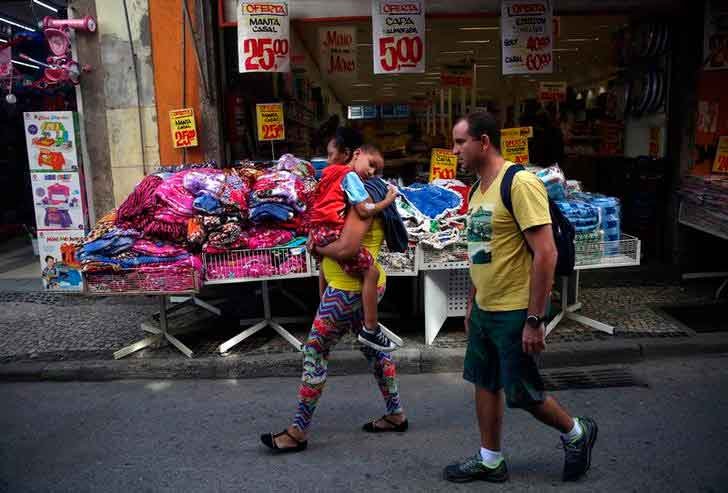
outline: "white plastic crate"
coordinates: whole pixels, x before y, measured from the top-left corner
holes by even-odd
[[[640,265],[641,247],[640,239],[624,234],[623,234],[620,240],[612,241],[607,241],[583,242],[577,241],[575,244],[575,268],[579,270],[635,266]]]
[[[441,249],[436,249],[426,245],[419,245],[421,252],[419,270],[441,270],[466,269],[469,267],[467,247],[467,243],[456,243]]]
[[[203,261],[205,272],[205,284],[218,284],[270,280],[288,278],[310,277],[312,273],[310,258],[307,249],[303,246],[296,247],[261,249],[232,250],[221,254],[203,254]]]

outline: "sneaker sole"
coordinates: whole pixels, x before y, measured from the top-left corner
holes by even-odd
[[[593,439],[589,448],[588,456],[587,465],[585,472],[585,473],[590,469],[591,463],[592,451],[597,441],[598,433],[598,425],[594,422],[592,421],[594,428],[594,430]]]

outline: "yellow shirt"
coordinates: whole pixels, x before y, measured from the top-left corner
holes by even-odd
[[[329,286],[335,289],[352,292],[361,292],[362,285],[361,278],[352,276],[346,274],[338,263],[330,258],[324,257],[321,266],[325,278]],[[373,221],[371,226],[362,239],[362,246],[368,250],[375,260],[378,256],[384,237],[384,231],[381,219],[378,218]],[[376,262],[376,266],[379,271],[378,287],[384,286],[386,282],[386,274],[380,265]]]
[[[476,291],[475,301],[480,309],[487,311],[504,311],[526,309],[529,303],[530,275],[532,260],[523,234],[501,200],[500,186],[505,172],[513,163],[507,161],[495,180],[486,191],[476,190],[469,204],[467,236],[471,278]],[[541,180],[530,172],[519,172],[514,177],[511,192],[513,210],[521,230],[551,223],[547,192]]]

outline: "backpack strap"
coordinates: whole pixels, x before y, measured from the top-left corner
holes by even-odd
[[[502,202],[515,221],[518,228],[520,231],[520,227],[513,211],[512,196],[511,190],[514,178],[517,173],[526,170],[522,165],[511,165],[506,171],[501,183],[500,190]]]

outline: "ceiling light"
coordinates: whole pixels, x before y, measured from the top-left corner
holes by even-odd
[[[14,64],[23,66],[31,68],[38,70],[40,67],[36,65],[31,64],[15,60],[11,60],[12,63]]]
[[[351,101],[353,102],[371,102],[371,99],[355,99],[353,100]]]
[[[474,51],[472,50],[455,50],[453,51],[445,51],[439,52],[442,54],[474,54]]]
[[[372,47],[372,44],[370,43],[357,43],[356,47]]]
[[[500,30],[500,26],[478,26],[474,27],[462,27],[458,28],[459,30],[464,31],[495,31]]]
[[[598,36],[594,38],[569,38],[561,41],[570,42],[584,42],[599,41],[599,40]]]
[[[440,72],[426,72],[427,75],[439,75],[442,73]]]
[[[484,69],[488,68],[488,69],[492,68],[496,68],[496,65],[488,64],[477,64],[476,67],[476,69]]]
[[[58,13],[59,9],[53,6],[39,0],[32,0],[35,4],[39,5],[55,13]]]
[[[36,29],[32,27],[15,21],[9,18],[4,16],[0,16],[0,22],[4,22],[5,23],[19,28],[28,31],[32,32],[36,32]]]
[[[555,48],[551,51],[556,52],[578,52],[579,50],[579,48]]]
[[[429,81],[419,81],[415,83],[418,85],[435,85],[436,83],[437,82]]]
[[[4,38],[0,38],[0,42],[4,43],[8,43],[8,40]]]
[[[370,87],[373,85],[370,83],[356,83],[351,85],[354,87]]]
[[[456,41],[456,43],[461,44],[487,44],[491,42],[491,40],[487,39],[489,40],[460,40]]]

